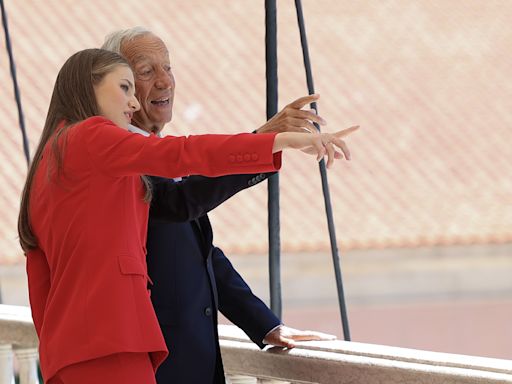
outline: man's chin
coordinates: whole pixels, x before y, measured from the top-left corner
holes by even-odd
[[[158,134],[168,122],[170,122],[172,117],[172,113],[164,118],[160,116],[156,118],[147,119],[141,120],[135,118],[132,120],[132,124],[151,133]]]
[[[156,117],[151,121],[152,131],[153,129],[155,134],[160,132],[164,127],[164,126],[172,120],[172,113],[168,114],[162,115],[159,115],[158,117],[154,116]]]

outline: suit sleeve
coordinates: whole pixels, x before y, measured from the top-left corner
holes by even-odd
[[[45,309],[50,288],[50,271],[46,256],[42,250],[38,248],[29,251],[27,254],[26,266],[28,278],[29,298],[33,319],[37,334],[40,336],[44,318]]]
[[[84,142],[92,163],[101,171],[111,176],[115,177],[145,174],[170,178],[192,175],[219,176],[230,174],[270,172],[278,170],[281,164],[281,153],[272,154],[272,150],[275,134],[204,135],[184,137],[167,136],[163,138],[159,138],[153,135],[147,137],[119,128],[110,121],[101,117],[94,117],[88,119],[81,124],[78,139],[80,143]]]
[[[261,173],[256,175],[252,174],[234,175],[211,178],[200,176],[191,176],[177,182],[168,179],[156,177],[151,178],[153,186],[153,194],[150,213],[151,217],[172,222],[187,222],[198,218],[206,214],[231,197],[240,191],[257,184],[275,173]]]
[[[257,297],[252,292],[247,284],[234,268],[231,263],[219,248],[214,247],[212,254],[212,262],[217,286],[219,310],[225,316],[245,332],[250,338],[255,343],[261,348],[265,347],[262,341],[269,331],[282,323],[265,304]]]

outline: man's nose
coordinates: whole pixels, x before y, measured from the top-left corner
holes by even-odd
[[[155,86],[159,89],[172,89],[174,86],[174,78],[172,74],[173,73],[169,71],[169,72],[162,68],[160,68],[157,72],[157,78],[155,82]]]

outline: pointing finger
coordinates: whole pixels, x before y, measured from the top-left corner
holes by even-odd
[[[359,129],[359,125],[355,126],[353,126],[349,128],[334,133],[334,137],[335,136],[339,138],[342,138],[347,136],[355,131]]]
[[[301,109],[306,105],[316,101],[320,98],[320,94],[312,94],[314,95],[310,95],[299,98],[288,105],[291,107],[297,109]]]

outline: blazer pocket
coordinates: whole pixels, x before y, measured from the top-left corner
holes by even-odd
[[[140,275],[146,278],[147,275],[145,267],[140,260],[134,257],[128,256],[118,256],[120,270],[122,274],[127,275]]]

